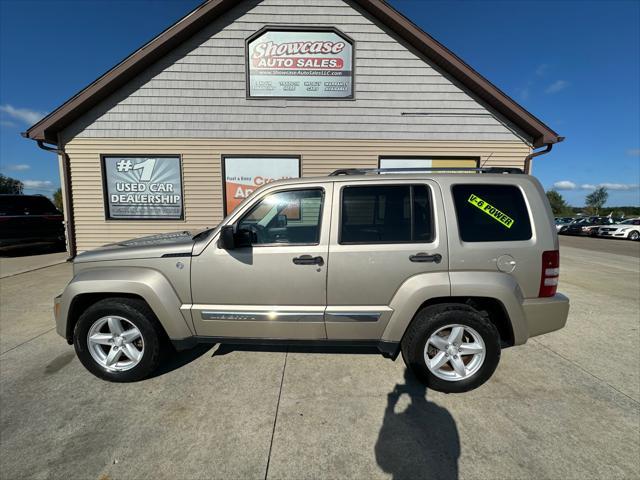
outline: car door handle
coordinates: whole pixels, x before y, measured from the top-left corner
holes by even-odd
[[[310,255],[301,255],[303,256],[293,258],[293,263],[297,265],[323,265],[324,262],[322,257],[318,256],[314,257]]]
[[[422,252],[416,254],[409,257],[410,261],[415,262],[420,262],[424,263],[425,262],[440,263],[442,259],[442,255],[436,253],[432,255]]]

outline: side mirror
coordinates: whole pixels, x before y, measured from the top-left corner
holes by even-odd
[[[288,225],[288,220],[287,216],[283,214],[280,214],[276,216],[276,228],[284,228]]]
[[[222,249],[228,250],[232,250],[236,248],[235,242],[234,231],[234,227],[229,225],[222,227],[220,233],[218,243],[218,247]]]

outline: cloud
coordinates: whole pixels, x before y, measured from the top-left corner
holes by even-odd
[[[4,105],[0,105],[0,112],[4,113],[13,119],[18,120],[29,125],[35,124],[37,122],[46,115],[46,113],[25,108],[16,108],[11,105],[8,104]]]
[[[578,189],[583,190],[594,190],[597,188],[603,187],[608,190],[623,191],[631,191],[640,189],[640,184],[613,183],[607,182],[596,184],[585,183],[578,186],[576,183],[568,180],[556,181],[552,186],[553,189],[560,190],[574,190]]]
[[[538,76],[544,76],[547,72],[549,68],[549,65],[547,64],[541,64],[536,68],[535,73]]]
[[[597,186],[600,187],[604,187],[608,189],[609,190],[616,190],[625,191],[636,190],[640,188],[640,185],[636,184],[631,184],[609,183],[602,183]]]
[[[10,171],[24,171],[28,170],[32,167],[31,166],[27,164],[10,164],[6,166],[6,169]]]
[[[640,156],[640,148],[633,148],[627,150],[626,153],[629,156]]]
[[[545,89],[545,93],[550,94],[558,93],[562,90],[563,90],[569,86],[569,82],[568,82],[564,80],[557,80],[551,84]]]
[[[558,181],[553,184],[553,188],[557,189],[558,190],[575,190],[577,186],[576,185],[576,184],[568,180],[561,180],[563,181]]]
[[[596,185],[592,184],[583,184],[579,187],[583,190],[594,190],[597,188],[603,187],[608,190],[623,191],[629,191],[636,190],[640,188],[640,184],[634,184],[612,183],[605,182]]]
[[[47,180],[23,180],[23,182],[25,189],[38,190],[50,191],[54,191],[56,188],[52,182]]]
[[[12,128],[17,126],[15,123],[7,120],[0,120],[0,125],[4,127],[7,127]]]

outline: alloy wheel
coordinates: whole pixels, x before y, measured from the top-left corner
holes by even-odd
[[[467,326],[458,324],[452,324],[440,328],[431,335],[426,343],[424,350],[424,360],[430,372],[440,379],[451,381],[458,381],[466,379],[478,372],[484,362],[486,355],[485,343],[479,333]]]
[[[94,361],[109,371],[119,372],[129,370],[137,365],[143,357],[144,351],[144,342],[141,331],[130,321],[123,317],[117,316],[106,316],[94,321],[87,335],[87,343],[88,349]]]

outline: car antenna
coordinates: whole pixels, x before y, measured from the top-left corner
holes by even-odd
[[[486,163],[492,156],[494,152],[491,152],[490,154],[484,161],[480,166],[480,168],[483,168]]]

